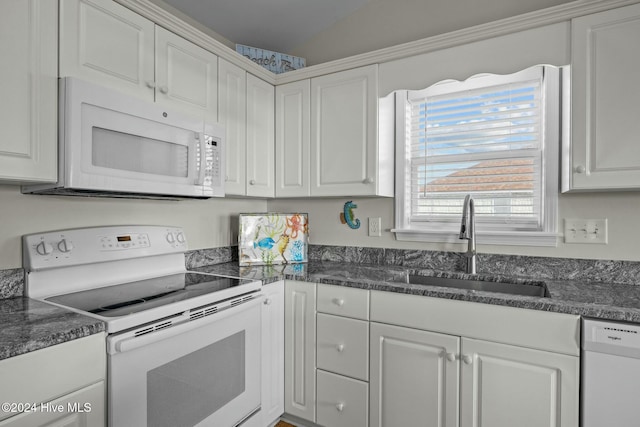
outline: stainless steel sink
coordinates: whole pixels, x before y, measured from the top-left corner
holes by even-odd
[[[407,275],[407,284],[414,284],[465,289],[479,291],[495,292],[516,295],[527,296],[548,297],[549,295],[546,285],[542,282],[537,282],[530,284],[502,282],[497,282],[481,280],[450,278],[428,276],[416,275]]]

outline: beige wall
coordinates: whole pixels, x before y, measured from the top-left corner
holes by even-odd
[[[636,223],[640,212],[640,194],[634,192],[622,193],[607,192],[602,193],[561,195],[559,202],[559,231],[558,246],[554,248],[540,248],[520,246],[512,246],[478,245],[478,253],[488,253],[575,258],[628,260],[640,261],[640,226]],[[435,250],[465,251],[467,243],[453,244],[421,243],[396,241],[393,234],[389,230],[394,227],[394,199],[372,198],[344,198],[337,199],[332,198],[311,200],[293,199],[269,201],[268,206],[270,211],[289,212],[305,212],[309,214],[310,243],[315,244]],[[565,244],[562,237],[564,218],[608,218],[608,245]],[[355,231],[340,222],[339,215],[345,202],[350,200],[358,206],[354,211],[355,217],[361,220],[361,227]],[[369,217],[382,217],[382,237],[368,237],[367,232]]]
[[[267,211],[266,201],[246,199],[220,199],[169,201],[147,200],[28,195],[21,194],[18,186],[0,185],[0,269],[18,268],[22,266],[20,237],[25,234],[69,228],[94,226],[136,224],[180,226],[185,229],[190,249],[197,249],[224,246],[237,243],[237,214],[247,212],[256,212]]]
[[[485,72],[498,73],[508,73],[541,63],[562,66],[570,63],[569,23],[559,23],[545,27],[480,41],[381,64],[379,68],[379,95],[384,96],[396,89],[420,89],[446,78],[465,79],[473,74]],[[559,231],[558,246],[554,248],[478,245],[479,252],[560,257],[627,260],[640,261],[640,228],[637,221],[640,210],[640,192],[603,192],[601,193],[561,194],[559,198]],[[359,230],[353,230],[340,223],[339,215],[345,202],[352,199],[346,197],[339,199],[292,200],[269,201],[268,206],[271,211],[301,211],[309,213],[311,243],[317,244],[464,251],[464,244],[431,244],[396,241],[390,229],[394,227],[394,199],[353,198],[358,207],[354,212],[363,224]],[[562,236],[565,218],[608,219],[608,245],[564,244]],[[369,217],[381,217],[384,231],[382,237],[367,237],[367,221]]]
[[[534,0],[524,1],[502,0],[450,0],[446,1],[430,0],[371,0],[363,7],[344,19],[340,20],[327,30],[293,49],[290,53],[307,59],[307,65],[313,65],[404,43],[533,11],[566,3],[568,0]]]

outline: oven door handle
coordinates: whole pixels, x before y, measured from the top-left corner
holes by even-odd
[[[176,325],[168,328],[137,337],[125,337],[112,339],[108,346],[108,350],[109,354],[123,353],[164,340],[197,328],[202,327],[214,322],[236,314],[241,311],[249,309],[255,306],[259,306],[262,299],[260,294],[250,300],[208,316]]]

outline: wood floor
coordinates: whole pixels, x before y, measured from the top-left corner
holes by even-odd
[[[293,425],[288,423],[284,421],[280,421],[274,426],[277,427],[294,427]]]

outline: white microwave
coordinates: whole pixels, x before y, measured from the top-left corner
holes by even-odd
[[[216,125],[205,123],[204,119],[169,110],[154,103],[131,97],[119,92],[71,77],[60,79],[58,178],[57,183],[25,186],[21,190],[28,193],[147,198],[204,198],[224,196],[225,161],[224,130]]]

